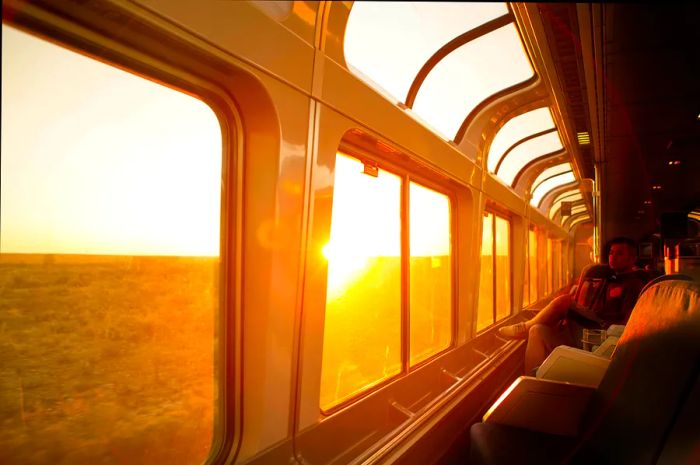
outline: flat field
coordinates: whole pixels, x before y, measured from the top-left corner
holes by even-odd
[[[215,257],[162,257],[23,254],[0,254],[0,464],[87,464],[202,463],[207,457],[213,435],[216,394],[213,357],[215,346],[214,322],[218,311],[219,258]]]

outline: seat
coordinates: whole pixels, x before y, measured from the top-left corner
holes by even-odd
[[[697,380],[700,363],[700,288],[696,282],[679,279],[666,278],[646,288],[637,302],[601,382],[597,388],[526,377],[520,377],[503,397],[487,413],[484,422],[471,425],[470,464],[655,464],[659,458],[685,457],[689,464],[695,443],[687,444],[700,438],[698,422],[687,420],[696,416],[686,410],[697,408]],[[562,396],[571,390],[580,403],[562,403]],[[565,406],[572,416],[564,419],[562,409],[547,403],[548,399]],[[552,430],[546,418],[570,427]],[[537,402],[531,402],[525,397],[531,393],[537,396]],[[537,383],[548,383],[545,389],[537,389]],[[510,401],[513,396],[522,396],[518,401]],[[556,391],[556,395],[541,395]]]
[[[574,296],[574,301],[581,305],[589,308],[593,308],[594,304],[599,300],[601,296],[606,283],[614,274],[612,270],[609,266],[601,264],[590,264],[582,270]]]

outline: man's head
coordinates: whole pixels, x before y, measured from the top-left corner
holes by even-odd
[[[616,272],[621,272],[630,271],[635,265],[637,257],[637,249],[636,244],[632,239],[624,237],[619,237],[609,241],[609,250],[608,265]]]

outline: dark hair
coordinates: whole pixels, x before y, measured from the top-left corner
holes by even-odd
[[[637,245],[635,241],[628,237],[620,236],[612,239],[608,242],[607,250],[609,255],[611,247],[616,244],[623,244],[628,246],[636,255],[637,253]]]

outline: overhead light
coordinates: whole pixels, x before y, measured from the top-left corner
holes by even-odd
[[[589,145],[590,143],[590,137],[588,132],[578,132],[577,135],[578,143],[581,145]]]
[[[652,203],[652,201],[650,200],[645,200],[644,203],[644,205],[651,205]]]
[[[662,188],[662,186],[660,185],[653,185],[652,188],[654,190],[661,190]]]
[[[681,161],[679,160],[669,160],[668,163],[669,166],[676,166],[681,164]]]

